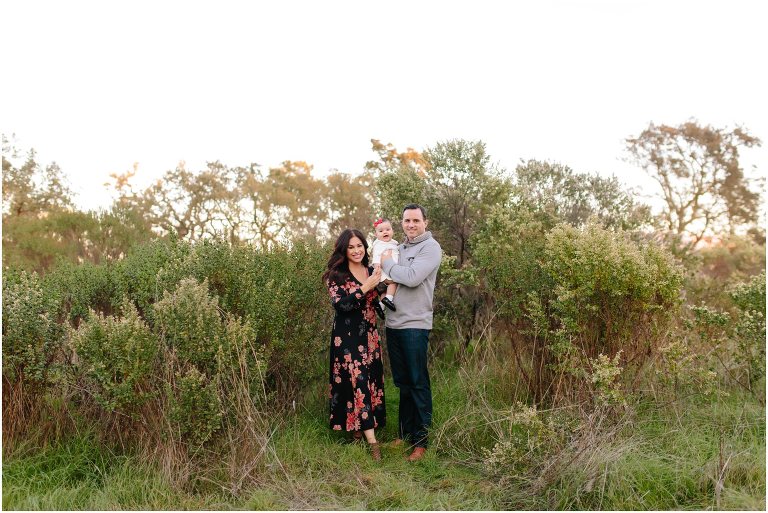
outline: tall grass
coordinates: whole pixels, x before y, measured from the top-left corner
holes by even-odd
[[[585,414],[577,409],[539,410],[535,415],[556,426],[550,447],[532,452],[521,475],[518,467],[490,467],[487,450],[522,429],[512,421],[508,387],[515,385],[500,378],[501,372],[493,365],[436,361],[432,368],[435,414],[431,446],[424,461],[414,465],[405,461],[406,450],[385,446],[382,463],[373,462],[364,443],[350,442],[345,436],[327,429],[325,397],[319,385],[293,410],[273,420],[260,465],[235,488],[224,464],[219,471],[202,474],[192,485],[175,483],[158,465],[136,455],[111,451],[91,436],[81,435],[42,450],[9,455],[3,463],[3,507],[9,509],[276,509],[432,510],[567,509],[592,510],[765,509],[765,410],[751,395],[733,390],[729,396],[691,396],[674,409],[649,397],[633,402],[627,410]],[[389,417],[387,426],[376,435],[385,443],[396,437],[398,391],[388,378],[386,392]],[[551,436],[549,431],[527,430],[529,436]],[[250,435],[244,433],[231,443],[244,443]]]

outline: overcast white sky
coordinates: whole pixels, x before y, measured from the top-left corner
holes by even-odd
[[[22,148],[36,148],[43,163],[58,162],[71,181],[83,208],[107,206],[111,199],[102,184],[111,172],[124,172],[138,162],[137,185],[145,185],[184,159],[192,170],[214,159],[233,166],[256,162],[270,167],[284,160],[306,160],[321,177],[332,168],[357,173],[372,156],[370,138],[419,149],[450,138],[482,139],[493,159],[510,170],[522,159],[534,158],[564,163],[579,171],[615,174],[631,187],[646,183],[640,170],[621,161],[624,137],[637,134],[650,123],[678,124],[690,118],[719,127],[743,125],[768,144],[768,110],[765,59],[768,42],[766,1],[445,1],[371,2],[359,1],[187,2],[135,1],[128,2],[4,0],[0,3],[2,63],[0,129]],[[747,165],[766,162],[766,147],[746,154]]]

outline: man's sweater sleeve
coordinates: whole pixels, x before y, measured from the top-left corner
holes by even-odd
[[[415,256],[411,266],[404,266],[397,264],[391,259],[387,259],[382,266],[383,270],[389,275],[394,282],[410,287],[415,287],[422,283],[431,273],[439,267],[442,257],[442,252],[439,244],[429,244]],[[402,252],[399,258],[403,258]]]

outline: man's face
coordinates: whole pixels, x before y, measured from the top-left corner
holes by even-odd
[[[402,227],[407,237],[411,240],[425,233],[427,226],[427,222],[423,217],[421,210],[417,208],[418,209],[411,209],[403,211]]]

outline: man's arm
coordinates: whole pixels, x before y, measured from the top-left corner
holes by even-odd
[[[400,265],[395,263],[391,258],[382,259],[382,269],[391,277],[394,282],[410,287],[415,287],[422,283],[434,270],[438,268],[441,262],[442,252],[438,244],[430,244],[416,255],[410,267]]]

